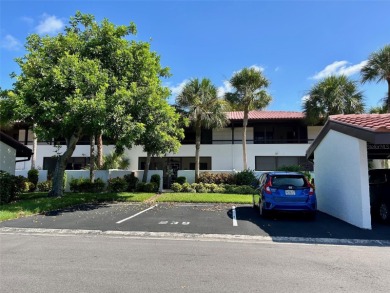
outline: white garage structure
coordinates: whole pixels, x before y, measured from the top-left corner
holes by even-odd
[[[390,114],[353,114],[349,115],[334,115],[330,116],[324,127],[307,152],[307,157],[314,160],[315,183],[319,210],[364,229],[372,229],[371,223],[368,176],[368,159],[390,159]]]

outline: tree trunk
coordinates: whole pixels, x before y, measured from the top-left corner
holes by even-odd
[[[247,162],[246,145],[246,133],[248,121],[248,115],[249,109],[246,105],[244,111],[243,128],[243,133],[242,137],[243,137],[242,141],[243,151],[243,168],[245,171],[248,167],[247,166]]]
[[[103,144],[102,135],[101,133],[97,135],[97,168],[100,169],[102,168],[103,164]]]
[[[147,152],[146,164],[145,165],[144,172],[142,180],[142,182],[146,183],[147,181],[148,175],[151,159],[151,153],[149,152]]]
[[[75,149],[81,133],[81,131],[78,131],[80,132],[74,134],[69,138],[66,139],[67,144],[67,148],[65,152],[60,156],[57,159],[57,161],[54,173],[53,180],[52,190],[49,192],[48,196],[51,197],[59,197],[63,196],[63,184],[64,174],[66,166],[67,161],[72,155]]]
[[[36,124],[33,124],[32,130],[33,134],[33,145],[32,152],[31,165],[31,169],[36,169],[36,161],[37,145],[37,137],[35,131]]]
[[[93,183],[95,178],[94,179],[95,171],[94,173],[95,165],[95,153],[94,155],[95,147],[95,136],[93,135],[91,135],[90,140],[90,182]]]
[[[201,135],[201,125],[200,118],[198,118],[198,120],[196,122],[196,143],[195,162],[195,182],[198,183],[199,183],[199,172],[200,158],[199,153],[200,153]]]

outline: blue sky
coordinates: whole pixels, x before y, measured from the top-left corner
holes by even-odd
[[[129,24],[131,20],[137,25],[138,33],[135,40],[151,41],[152,49],[161,56],[161,64],[171,69],[172,77],[162,80],[173,91],[169,102],[174,103],[174,97],[184,83],[191,78],[210,78],[222,93],[229,90],[228,80],[233,73],[245,67],[254,66],[262,70],[271,83],[269,90],[274,99],[267,109],[274,110],[301,111],[302,99],[314,84],[327,75],[344,73],[354,80],[360,80],[359,70],[371,53],[390,43],[390,1],[293,1],[152,1],[98,0],[36,1],[0,0],[0,86],[4,89],[12,88],[12,81],[8,75],[19,70],[14,58],[23,56],[26,37],[33,33],[53,35],[63,30],[69,19],[77,10],[94,15],[98,21],[107,18],[116,25]],[[364,94],[367,107],[378,106],[388,90],[386,83],[375,83],[359,84],[359,88]]]

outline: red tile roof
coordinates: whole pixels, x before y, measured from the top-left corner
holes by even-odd
[[[304,119],[305,115],[301,112],[285,111],[250,111],[248,117],[249,120],[257,120],[255,119],[263,120],[284,119]],[[243,120],[244,115],[244,111],[236,111],[234,112],[227,112],[228,119],[231,120]]]
[[[336,122],[352,126],[359,128],[366,129],[375,132],[390,132],[390,113],[385,114],[360,114],[338,115],[331,115],[329,120]]]

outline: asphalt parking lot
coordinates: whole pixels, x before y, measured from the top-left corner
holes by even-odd
[[[85,204],[71,208],[13,220],[1,222],[0,228],[28,228],[51,229],[89,230],[110,231],[135,231],[210,234],[221,234],[259,236],[319,239],[348,239],[381,240],[390,241],[390,226],[374,223],[372,231],[361,229],[323,213],[319,212],[316,220],[310,220],[301,215],[293,214],[279,214],[267,219],[260,217],[257,210],[248,205],[208,204],[170,204],[166,203],[156,204],[123,204]]]

